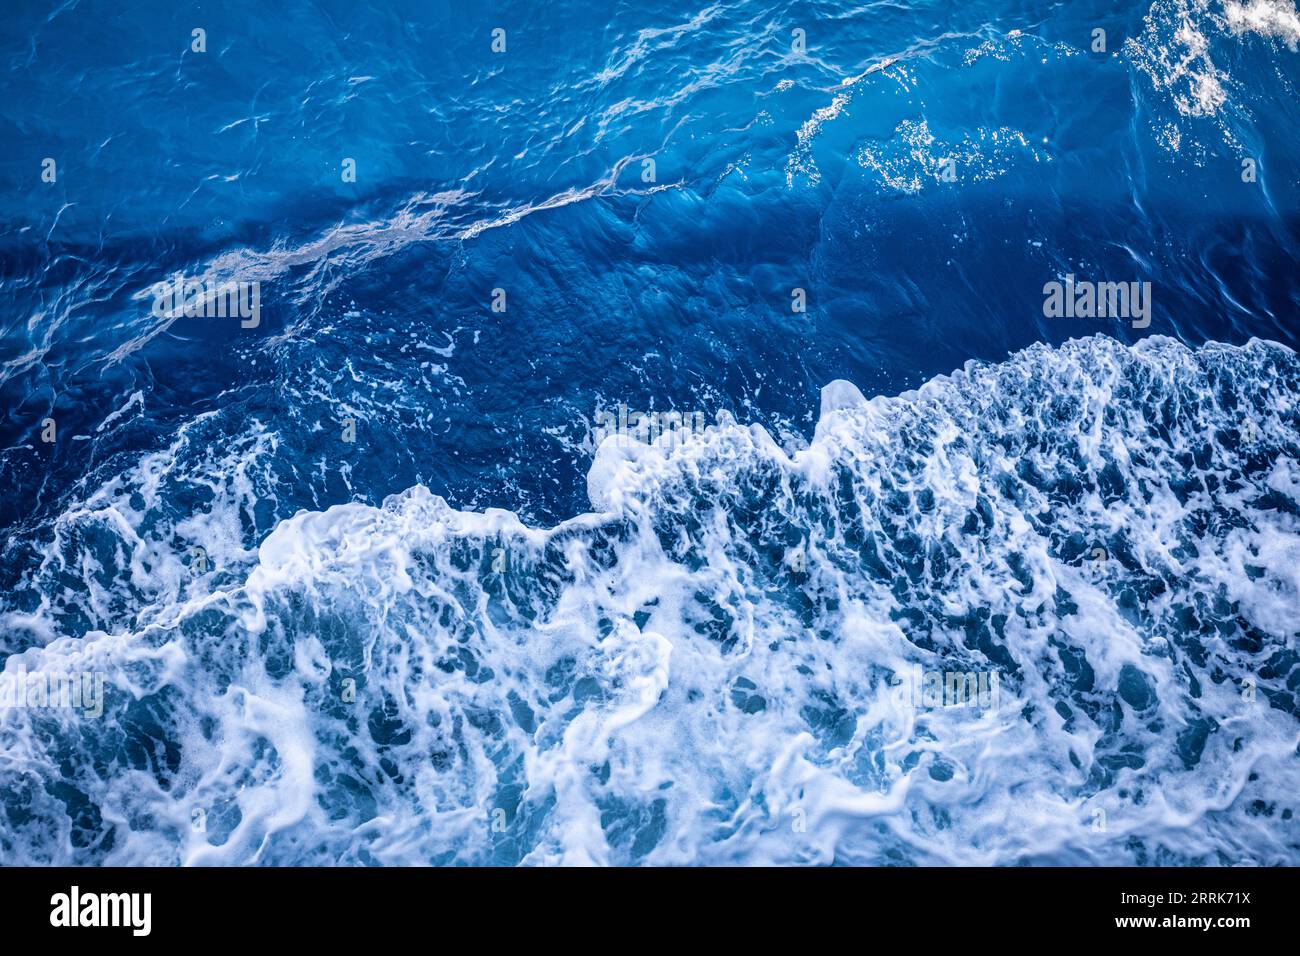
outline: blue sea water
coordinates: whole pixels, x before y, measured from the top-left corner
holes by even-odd
[[[1300,359],[1300,18],[1293,0],[526,3],[14,3],[0,19],[0,487],[0,648],[6,692],[37,675],[100,674],[103,709],[0,704],[0,862],[98,864],[1300,864]],[[1045,316],[1045,285],[1065,280],[1151,283],[1150,321]],[[176,276],[259,285],[259,320],[158,316],[154,288]],[[652,443],[606,430],[631,410],[707,423]],[[968,707],[927,699],[924,675],[977,674],[994,692]]]

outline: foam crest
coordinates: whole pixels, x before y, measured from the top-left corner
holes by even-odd
[[[724,416],[698,436],[648,445],[612,435],[600,445],[588,479],[594,511],[549,528],[528,528],[509,512],[463,513],[418,485],[373,507],[358,502],[293,516],[267,534],[245,579],[212,590],[129,634],[60,637],[23,655],[27,668],[97,668],[111,675],[104,722],[31,709],[0,714],[8,858],[25,862],[657,864],[764,863],[1294,863],[1293,793],[1298,791],[1295,626],[1300,564],[1300,361],[1279,345],[1190,349],[1158,337],[1131,348],[1101,337],[1028,350],[999,365],[974,364],[904,396],[868,399],[846,381],[827,385],[813,441],[789,455],[762,430]],[[968,676],[981,694],[953,701]]]

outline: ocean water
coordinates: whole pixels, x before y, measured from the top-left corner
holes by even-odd
[[[1300,358],[1300,18],[1293,0],[532,3],[15,3],[0,21],[0,409],[0,862],[7,864],[449,864],[1300,865]],[[259,290],[257,318],[158,315],[157,290],[177,276]],[[1049,283],[1150,282],[1145,316],[1048,315]],[[81,704],[29,691],[73,674]]]

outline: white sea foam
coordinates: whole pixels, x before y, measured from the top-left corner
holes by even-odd
[[[49,642],[20,656],[23,668],[106,673],[106,719],[90,725],[59,711],[0,712],[0,784],[24,809],[0,825],[9,861],[140,863],[1123,863],[1296,863],[1293,793],[1300,791],[1293,673],[1300,569],[1297,357],[1279,345],[1189,348],[1155,337],[1131,349],[1100,337],[967,368],[900,397],[867,399],[848,382],[827,385],[813,441],[793,454],[728,416],[682,443],[603,442],[587,478],[594,511],[549,528],[527,528],[510,512],[462,513],[418,485],[375,506],[350,503],[282,520],[250,556],[224,555],[247,572],[196,591],[160,588],[132,631],[72,633],[51,608],[28,615],[47,624]],[[996,708],[920,707],[900,680],[916,669],[999,674]],[[113,530],[126,543],[148,537],[119,506]],[[214,499],[214,511],[240,509],[238,496]]]
[[[1216,118],[1225,141],[1235,144],[1236,138],[1220,115],[1233,105],[1234,80],[1216,49],[1216,39],[1227,35],[1239,40],[1249,34],[1279,40],[1295,52],[1300,35],[1300,21],[1293,0],[1225,0],[1221,4],[1216,0],[1156,0],[1145,15],[1143,32],[1125,42],[1125,53],[1157,90],[1168,95],[1180,116],[1198,118]],[[1170,136],[1166,130],[1160,141],[1177,150],[1178,135]]]
[[[1248,0],[1244,2],[1225,1],[1223,7],[1225,20],[1229,29],[1234,33],[1253,33],[1283,41],[1294,52],[1300,40],[1300,16],[1293,0]]]
[[[994,129],[982,127],[951,142],[940,141],[931,131],[928,122],[923,119],[919,121],[905,120],[895,129],[893,138],[883,143],[864,146],[856,156],[858,164],[873,171],[887,188],[902,193],[918,193],[928,184],[947,181],[968,183],[987,181],[1003,175],[1014,163],[1043,161],[1022,132],[1005,127]]]

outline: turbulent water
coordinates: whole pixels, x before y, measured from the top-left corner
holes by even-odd
[[[100,864],[1300,864],[1300,356],[1299,16],[1292,0],[954,4],[438,4],[263,6],[20,4],[0,28],[5,217],[0,246],[0,657],[0,862]],[[176,274],[261,285],[259,322],[154,314],[154,289]],[[1044,285],[1065,278],[1152,284],[1151,319],[1046,317]],[[77,707],[13,691],[93,674]],[[609,436],[641,410],[691,427]]]

